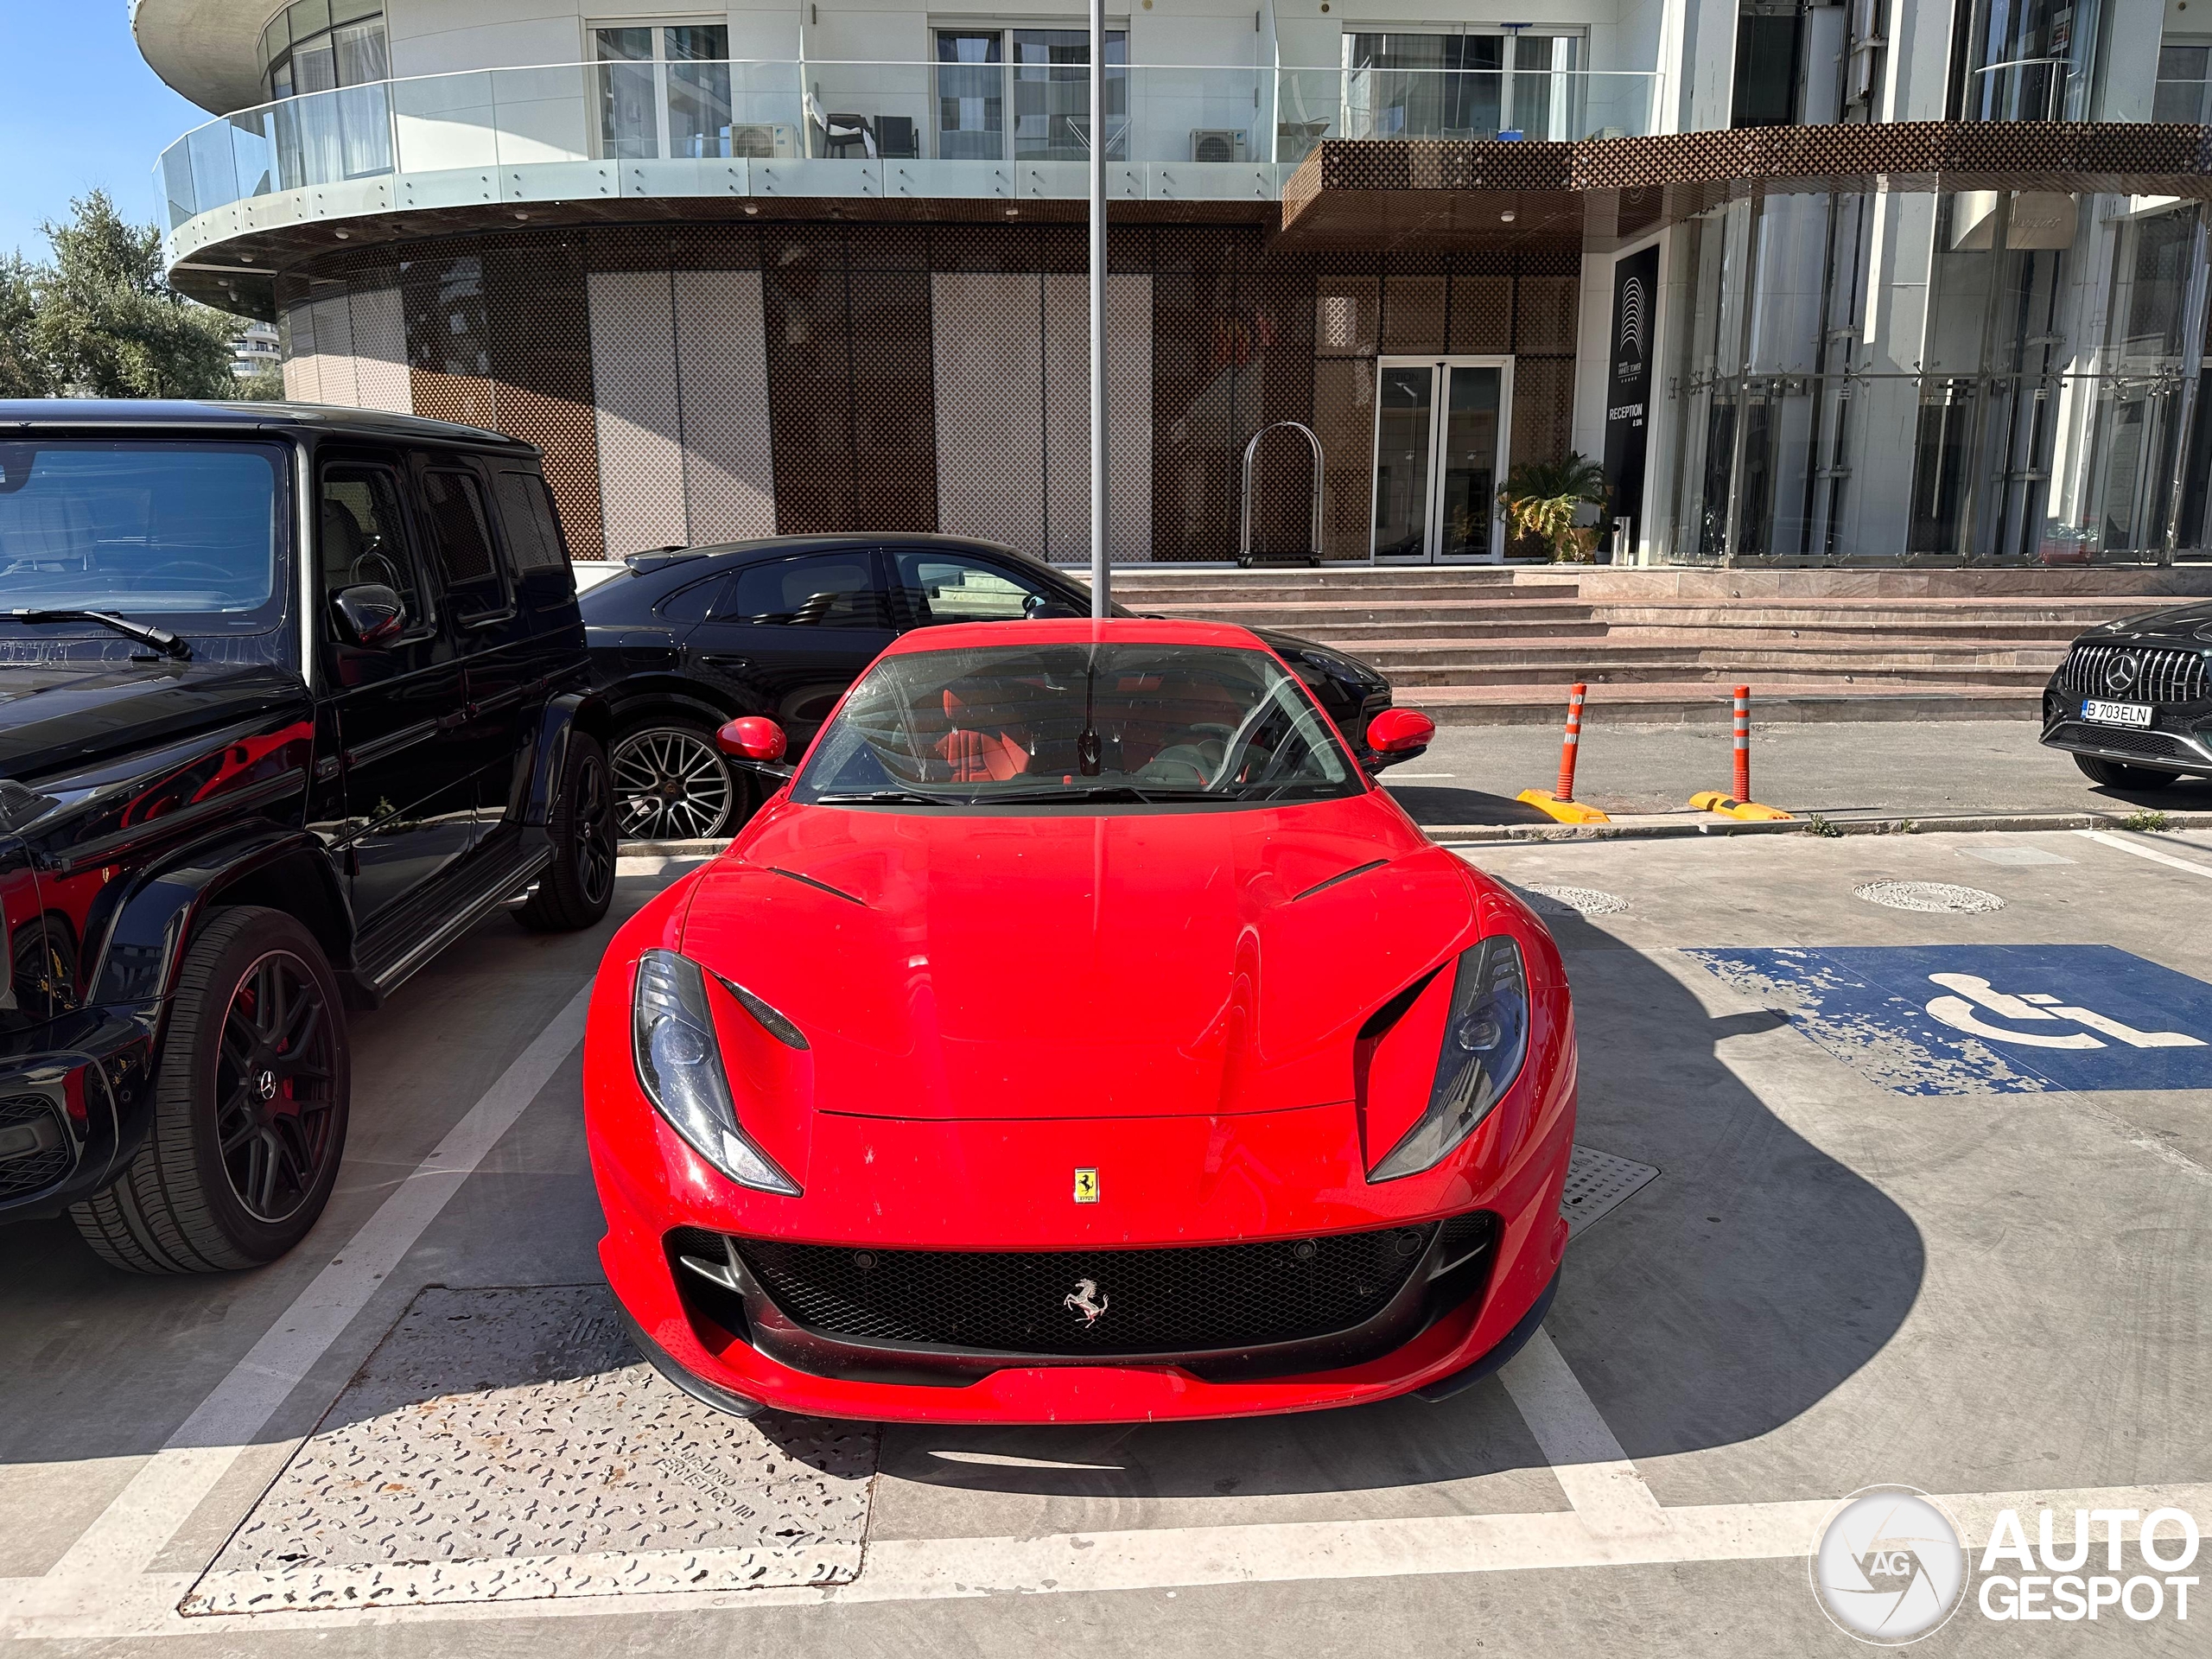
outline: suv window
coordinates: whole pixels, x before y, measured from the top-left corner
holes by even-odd
[[[910,626],[1025,619],[1033,604],[1065,605],[1065,600],[1032,581],[1019,580],[1002,568],[957,556],[901,552],[893,554]]]
[[[455,470],[431,469],[424,474],[424,501],[444,582],[454,613],[465,620],[501,610],[506,604],[505,587],[493,548],[482,487],[474,474]]]
[[[320,532],[319,566],[325,598],[349,587],[373,583],[391,588],[401,599],[410,633],[431,620],[430,608],[424,603],[415,563],[409,551],[397,471],[391,466],[367,462],[333,462],[322,469],[319,503]]]
[[[574,596],[574,575],[550,488],[541,474],[503,470],[494,475],[494,493],[514,567],[535,608],[566,602]]]
[[[871,556],[865,549],[854,551],[792,557],[749,565],[736,572],[725,595],[715,605],[715,620],[753,625],[876,629],[891,627],[885,595],[876,588]]]

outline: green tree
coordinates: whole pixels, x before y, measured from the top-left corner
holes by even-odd
[[[283,401],[286,395],[282,367],[275,364],[264,364],[236,375],[233,396],[240,400],[258,401]]]
[[[42,226],[53,249],[53,264],[33,270],[29,282],[35,310],[26,331],[31,357],[44,364],[50,391],[100,397],[226,397],[234,395],[232,343],[245,326],[244,321],[194,302],[169,286],[163,276],[157,231],[126,223],[104,191],[72,200],[73,219]]]
[[[28,397],[51,395],[51,373],[32,341],[32,331],[36,312],[35,269],[16,254],[0,259],[0,397]]]

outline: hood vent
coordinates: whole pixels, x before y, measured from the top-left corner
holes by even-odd
[[[1377,1009],[1362,1026],[1357,1033],[1357,1041],[1367,1041],[1380,1038],[1396,1024],[1446,964],[1440,963],[1402,990]]]
[[[845,901],[864,907],[868,907],[864,900],[819,880],[784,868],[768,866],[771,873],[817,889]]]
[[[1294,903],[1364,874],[1384,867],[1389,861],[1386,859],[1377,859],[1353,868],[1321,881],[1295,894],[1290,902]]]

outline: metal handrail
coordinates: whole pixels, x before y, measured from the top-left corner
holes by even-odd
[[[1268,423],[1255,431],[1245,448],[1243,461],[1243,494],[1240,528],[1239,563],[1248,565],[1251,558],[1251,505],[1254,461],[1260,442],[1268,432],[1281,428],[1293,429],[1306,435],[1313,453],[1309,556],[1318,566],[1321,557],[1323,487],[1325,471],[1324,448],[1316,432],[1309,425],[1295,420],[1283,419]]]

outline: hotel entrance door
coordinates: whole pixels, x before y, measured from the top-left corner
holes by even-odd
[[[1437,563],[1446,561],[1503,563],[1505,525],[1497,499],[1507,463],[1512,371],[1510,357],[1403,357],[1379,359],[1373,487],[1372,556],[1378,561]]]

